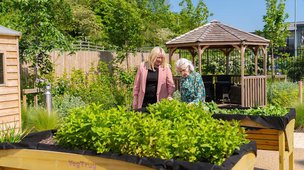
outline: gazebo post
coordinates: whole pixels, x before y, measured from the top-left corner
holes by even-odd
[[[171,47],[173,48],[169,48],[169,64],[173,64],[170,62],[172,62],[172,58],[173,54],[177,48],[175,47]]]
[[[264,85],[265,89],[264,91],[266,91],[267,87],[267,82],[266,84],[267,80],[267,46],[263,46],[262,48],[264,57],[264,64],[263,62],[264,66],[264,70],[265,82],[265,87]],[[267,92],[265,92],[264,97],[264,104],[267,105]]]
[[[232,53],[233,48],[228,48],[230,49],[225,48],[227,49],[223,49],[222,51],[226,57],[226,75],[230,74],[229,73],[230,68],[229,67],[229,58],[231,51]]]
[[[188,50],[190,53],[192,57],[192,62],[195,68],[195,59],[194,59],[196,54],[195,49],[194,51],[195,47],[190,48],[192,49],[188,49]]]
[[[244,57],[246,46],[242,45],[241,46],[241,50],[240,48],[241,56],[241,106],[244,107],[245,105],[245,90],[244,81],[245,83],[244,78]]]
[[[201,61],[202,57],[201,58],[202,54],[202,49],[199,45],[198,47],[198,52],[199,66],[199,73],[202,74],[202,65]]]
[[[206,49],[210,46],[205,46],[201,47],[199,46],[197,47],[199,62],[199,73],[202,74],[202,63],[201,61],[202,57],[203,52],[204,54],[205,49]]]
[[[253,50],[255,58],[255,74],[257,77],[258,73],[258,51],[259,47],[255,47],[254,49],[253,47]]]

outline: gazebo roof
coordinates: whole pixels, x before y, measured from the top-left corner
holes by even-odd
[[[224,46],[229,45],[246,44],[251,45],[267,45],[269,44],[269,40],[257,35],[237,29],[227,25],[223,24],[218,21],[213,21],[210,23],[208,23],[195,29],[190,31],[171,40],[165,44],[169,47],[178,46],[178,47],[182,46],[191,45],[213,45],[217,46],[224,45]]]
[[[16,31],[5,27],[0,25],[0,35],[8,35],[17,36],[21,36],[21,32]]]

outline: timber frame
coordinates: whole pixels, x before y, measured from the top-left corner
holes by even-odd
[[[230,53],[236,48],[240,53],[241,62],[241,73],[240,77],[241,93],[241,107],[265,106],[267,103],[266,89],[267,71],[267,47],[270,41],[254,34],[248,33],[232,27],[222,24],[217,21],[213,21],[210,23],[206,24],[180,36],[173,39],[167,42],[166,45],[169,50],[169,61],[171,64],[172,56],[177,49],[188,50],[192,56],[192,61],[194,65],[195,63],[196,55],[198,59],[198,65],[199,73],[202,74],[202,55],[206,49],[219,49],[225,54],[226,66],[226,74],[229,75],[229,66],[228,62]],[[244,70],[245,56],[245,50],[247,49],[252,50],[255,56],[255,76],[245,76]],[[262,49],[263,56],[263,75],[258,75],[258,65],[259,49]]]

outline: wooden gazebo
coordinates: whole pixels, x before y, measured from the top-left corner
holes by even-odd
[[[226,74],[229,75],[229,57],[231,52],[235,49],[239,50],[240,54],[240,58],[241,68],[239,77],[240,79],[240,105],[244,107],[265,106],[267,102],[266,94],[267,70],[267,47],[269,43],[269,40],[251,33],[246,32],[221,23],[217,21],[213,21],[211,22],[199,27],[173,39],[167,42],[166,45],[169,50],[169,59],[171,64],[172,54],[178,49],[188,50],[191,54],[193,58],[193,62],[195,65],[195,59],[198,59],[198,68],[200,73],[202,74],[202,55],[207,48],[212,49],[218,49],[222,51],[225,55],[226,65]],[[244,74],[245,56],[245,49],[249,49],[253,51],[255,60],[255,76],[248,76]],[[258,75],[258,65],[259,49],[262,49],[263,65],[263,70],[264,70],[262,75]]]

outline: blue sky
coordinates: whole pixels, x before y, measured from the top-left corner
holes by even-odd
[[[221,23],[229,25],[235,27],[244,31],[252,32],[256,30],[262,30],[264,25],[263,21],[263,17],[266,13],[266,0],[203,0],[206,4],[210,12],[212,12],[214,16],[209,17],[209,21],[216,20],[220,21]],[[285,21],[290,22],[294,22],[294,8],[295,0],[286,0],[285,12],[289,14],[289,18]],[[304,21],[304,0],[297,0],[297,21]],[[179,5],[180,0],[169,0],[171,7],[172,11],[179,11],[180,9]],[[192,1],[196,7],[198,0],[192,0]]]

